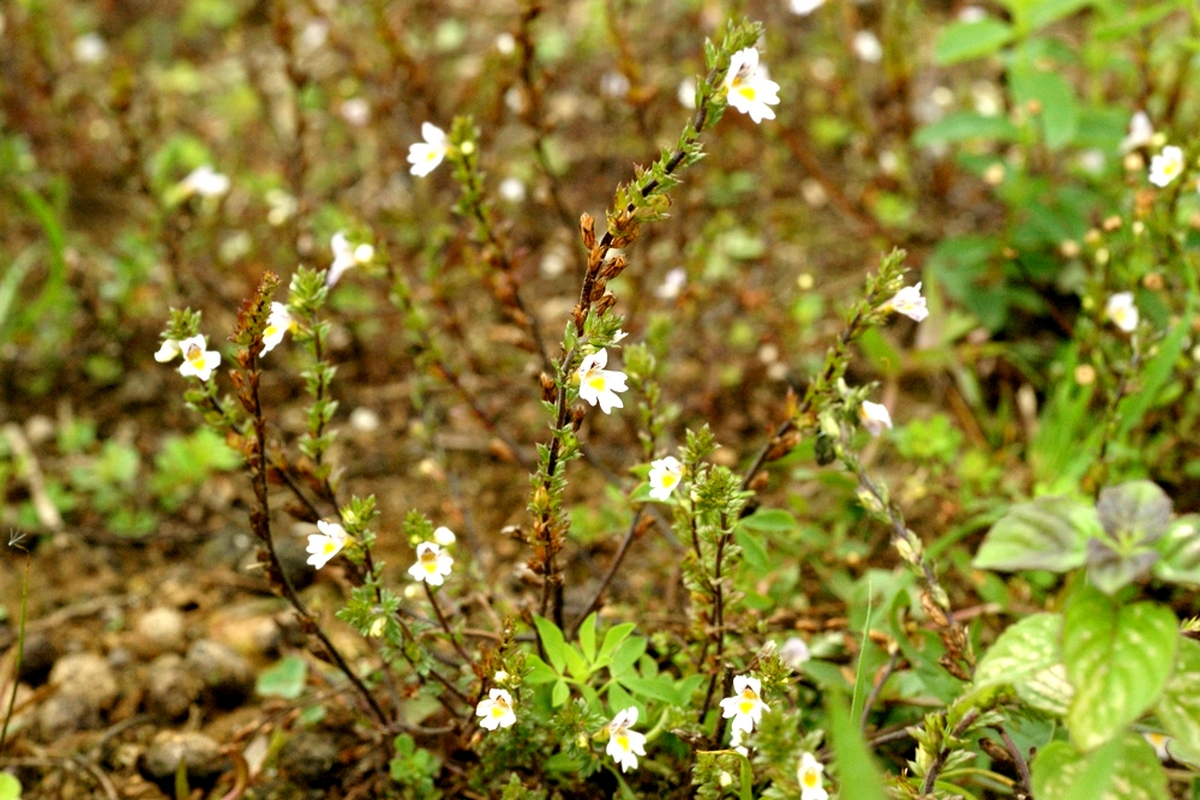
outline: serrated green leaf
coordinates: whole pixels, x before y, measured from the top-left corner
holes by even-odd
[[[636,626],[635,623],[622,623],[611,628],[606,632],[603,643],[600,649],[598,661],[603,661],[611,656],[618,646],[632,633]]]
[[[662,675],[652,679],[640,677],[631,674],[620,678],[620,683],[637,695],[670,704],[677,705],[681,703],[680,695],[674,684],[673,680],[668,676]]]
[[[306,661],[301,656],[288,656],[258,675],[256,683],[256,691],[259,695],[289,699],[297,699],[303,692],[306,685],[308,666]]]
[[[1014,33],[1012,27],[1001,21],[989,17],[973,22],[956,22],[943,29],[938,37],[935,49],[935,61],[941,65],[948,65],[993,54],[1013,39]]]
[[[539,684],[548,683],[559,679],[560,674],[535,654],[530,653],[526,657],[526,663],[532,667],[531,671],[527,675],[524,680],[528,683],[533,684]]]
[[[1067,717],[1072,738],[1083,751],[1093,750],[1113,738],[1156,701],[1171,671],[1179,638],[1174,614],[1166,608],[1147,601],[1118,607],[1112,600],[1091,587],[1084,586],[1072,597],[1064,612],[1063,637],[1063,660],[1076,693]]]
[[[591,612],[579,628],[579,643],[585,658],[590,662],[594,662],[596,654],[596,632],[597,616],[595,612]]]
[[[1167,732],[1182,742],[1200,746],[1200,643],[1183,637],[1180,642],[1173,674],[1164,687],[1162,694],[1155,706],[1155,711]]]
[[[1200,584],[1200,515],[1186,515],[1175,520],[1168,529],[1166,533],[1155,545],[1163,557],[1154,565],[1153,572],[1159,578],[1168,582]]]
[[[565,658],[564,654],[565,642],[563,634],[553,622],[543,617],[535,615],[534,620],[542,647],[555,671],[560,675],[565,673]]]
[[[1039,752],[1032,765],[1033,795],[1039,800],[1168,800],[1167,777],[1152,748],[1139,735],[1127,733],[1088,755],[1081,754],[1068,743],[1060,741],[1051,742]]]
[[[980,661],[974,675],[975,686],[981,688],[989,686],[1018,684],[1061,661],[1060,641],[1063,618],[1060,614],[1040,613],[1026,618],[1006,629],[989,649]]]
[[[551,697],[552,706],[557,707],[563,705],[569,699],[570,693],[568,684],[563,680],[559,679],[553,686]]]
[[[612,657],[609,669],[613,677],[620,679],[633,671],[633,666],[646,650],[647,640],[641,637],[628,638],[617,648]]]
[[[1008,571],[1039,569],[1063,572],[1082,566],[1086,559],[1086,543],[1089,538],[1102,533],[1098,515],[1093,507],[1068,497],[1054,496],[1039,498],[1031,502],[1015,505],[990,529],[973,562],[976,568]]]

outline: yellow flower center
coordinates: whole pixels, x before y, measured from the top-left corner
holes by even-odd
[[[806,788],[813,788],[819,785],[819,773],[813,768],[809,767],[804,770],[801,779],[802,785]]]
[[[189,346],[186,356],[187,361],[194,366],[199,366],[203,364],[204,360],[204,350],[197,345],[193,344]]]
[[[618,733],[615,738],[620,748],[625,751],[629,750],[629,737],[623,733]]]
[[[327,538],[322,546],[322,552],[325,554],[331,554],[336,552],[339,548],[337,543],[331,538]]]
[[[735,90],[743,97],[747,100],[753,102],[757,100],[757,93],[756,89],[753,85],[743,84],[735,82]]]
[[[678,480],[677,476],[669,472],[663,474],[661,482],[664,487],[670,487],[676,484]]]
[[[586,379],[586,381],[589,387],[596,391],[605,391],[607,385],[607,381],[604,376],[596,374],[589,374]]]

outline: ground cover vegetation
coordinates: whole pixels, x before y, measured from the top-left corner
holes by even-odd
[[[0,9],[0,374],[2,522],[11,533],[0,573],[0,797],[797,798],[1200,798],[1200,339],[1195,306],[1200,298],[1200,10],[1189,0],[1001,0],[997,2],[628,0],[387,2],[184,0],[160,4],[16,0]]]

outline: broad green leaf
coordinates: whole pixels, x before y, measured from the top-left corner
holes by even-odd
[[[1184,637],[1180,642],[1178,656],[1172,676],[1167,682],[1154,709],[1167,732],[1182,742],[1200,746],[1200,643]]]
[[[859,800],[885,800],[884,784],[880,770],[872,758],[858,726],[851,718],[843,697],[839,692],[831,692],[828,696],[827,707],[829,714],[831,744],[834,762],[837,766],[840,779],[839,796]]]
[[[790,512],[782,509],[762,509],[740,521],[740,526],[752,531],[783,533],[794,531],[799,527],[794,515]]]
[[[1020,132],[1017,126],[1004,116],[990,116],[972,112],[963,111],[949,114],[942,119],[921,128],[913,137],[913,142],[916,146],[921,147],[980,139],[985,139],[1000,142],[1010,142],[1018,139]]]
[[[1200,584],[1200,515],[1187,515],[1174,520],[1164,537],[1155,544],[1163,557],[1154,565],[1153,571],[1156,577],[1169,582]]]
[[[1060,149],[1072,141],[1078,129],[1079,119],[1079,109],[1073,89],[1064,77],[1057,72],[1042,71],[1033,67],[1017,66],[1009,71],[1011,89],[1018,102],[1027,107],[1034,103],[1039,107],[1036,116],[1040,121],[1046,146],[1052,150]]]
[[[646,650],[647,640],[641,637],[634,637],[624,641],[613,654],[609,669],[614,678],[619,678],[632,672],[634,665]]]
[[[542,647],[555,671],[561,675],[565,670],[565,658],[564,654],[565,642],[563,634],[553,622],[543,617],[535,615],[534,620]]]
[[[1055,496],[1039,498],[1031,502],[1016,505],[990,529],[972,564],[977,568],[1010,571],[1030,569],[1041,569],[1062,572],[1082,566],[1086,559],[1086,542],[1090,538],[1103,532],[1095,508],[1068,497]]]
[[[1118,607],[1110,598],[1085,585],[1072,598],[1065,608],[1062,643],[1064,663],[1076,693],[1067,717],[1072,738],[1082,750],[1092,750],[1113,738],[1156,701],[1171,671],[1179,637],[1174,614],[1166,608],[1147,601]]]
[[[288,699],[296,699],[303,693],[306,683],[308,667],[307,663],[301,656],[287,656],[258,676],[256,683],[256,691],[259,695],[277,697]]]
[[[1061,636],[1063,619],[1060,614],[1040,613],[1026,618],[1006,629],[988,650],[979,663],[974,675],[974,684],[980,688],[997,685],[1015,685],[1060,662],[1061,658],[1059,642]]]
[[[570,693],[568,684],[563,680],[559,679],[553,686],[551,697],[552,706],[557,707],[563,705],[569,698]]]
[[[1151,567],[1159,558],[1158,552],[1146,546],[1127,543],[1123,545],[1100,539],[1091,539],[1087,544],[1087,572],[1089,580],[1096,588],[1111,596],[1128,584],[1147,575]]]
[[[739,529],[734,534],[736,543],[742,548],[744,564],[754,573],[758,575],[765,574],[772,566],[766,549],[760,537],[746,530]]]
[[[576,678],[581,679],[585,679],[590,673],[588,663],[578,649],[570,644],[564,644],[562,652],[569,673]]]
[[[0,772],[0,800],[21,800],[22,788],[20,781],[14,776],[8,773]]]
[[[1127,733],[1088,755],[1081,754],[1068,743],[1060,741],[1051,742],[1039,752],[1032,765],[1033,795],[1039,800],[1168,800],[1167,777],[1152,748],[1137,734]]]
[[[599,657],[601,661],[611,656],[616,649],[629,635],[636,628],[635,623],[623,623],[610,628],[607,632],[600,650]]]
[[[1159,486],[1149,480],[1135,480],[1104,489],[1100,493],[1097,505],[1097,511],[1105,532],[1119,539],[1127,539],[1148,544],[1155,542],[1163,535],[1171,524],[1173,503]]]
[[[584,621],[579,629],[579,643],[583,653],[588,662],[594,662],[596,654],[596,633],[597,615],[593,611]]]
[[[675,705],[682,703],[680,695],[674,684],[673,680],[668,676],[662,676],[652,679],[637,677],[630,674],[620,679],[620,683],[641,697],[648,698]]]
[[[1065,717],[1074,698],[1074,689],[1067,676],[1066,668],[1061,664],[1056,664],[1016,684],[1015,689],[1019,698],[1031,707],[1060,718]]]
[[[526,657],[527,663],[532,666],[532,669],[525,678],[525,681],[531,684],[539,684],[548,683],[556,680],[561,676],[555,670],[535,654],[530,653]]]
[[[1013,31],[1010,25],[989,17],[973,22],[957,22],[948,26],[939,34],[935,48],[935,61],[941,65],[948,65],[993,54],[1013,39]]]

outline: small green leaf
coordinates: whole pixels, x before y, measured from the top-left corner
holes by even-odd
[[[0,800],[21,800],[22,788],[20,781],[14,776],[8,773],[0,772]]]
[[[990,529],[973,562],[975,568],[1009,571],[1040,569],[1062,572],[1082,566],[1086,559],[1086,543],[1090,537],[1103,533],[1096,509],[1069,497],[1054,496],[1039,498],[1031,502],[1016,505]]]
[[[1180,640],[1178,656],[1172,677],[1168,680],[1154,709],[1167,732],[1182,742],[1200,746],[1200,643],[1186,638]]]
[[[766,533],[788,533],[798,529],[798,524],[796,518],[791,512],[781,509],[761,509],[741,521],[740,526],[750,530]]]
[[[559,679],[553,686],[551,698],[552,706],[557,707],[563,705],[569,699],[570,693],[568,684],[563,680]]]
[[[625,640],[618,648],[612,657],[609,669],[614,678],[620,679],[624,676],[632,672],[634,665],[646,650],[647,640],[641,637],[636,637]]]
[[[579,629],[579,643],[583,653],[588,662],[594,662],[596,654],[596,633],[597,615],[593,611],[584,621]]]
[[[526,657],[527,664],[531,665],[532,669],[525,678],[525,681],[531,684],[539,684],[548,683],[557,680],[561,675],[535,654],[530,653]]]
[[[652,679],[637,677],[630,674],[620,679],[621,684],[633,691],[637,695],[677,706],[682,702],[679,693],[670,677],[665,675]]]
[[[1185,515],[1175,520],[1168,529],[1166,534],[1155,544],[1163,557],[1154,565],[1153,571],[1156,577],[1169,582],[1200,584],[1200,515]]]
[[[1152,748],[1138,734],[1127,733],[1088,755],[1081,754],[1067,742],[1052,741],[1039,752],[1032,765],[1033,796],[1040,800],[1168,800],[1167,777]]]
[[[289,699],[297,699],[305,689],[308,668],[307,663],[302,657],[293,655],[285,657],[259,675],[256,684],[256,690],[259,695]]]
[[[616,649],[629,635],[636,627],[635,623],[623,623],[610,628],[607,632],[600,650],[598,661],[603,661],[611,656]]]
[[[1156,701],[1173,667],[1179,637],[1174,614],[1167,608],[1148,602],[1121,606],[1091,587],[1083,586],[1072,598],[1065,608],[1062,643],[1064,663],[1076,694],[1067,715],[1072,738],[1083,751],[1092,750],[1113,738]]]
[[[988,650],[979,663],[974,675],[975,686],[979,688],[998,685],[1015,685],[1060,662],[1061,658],[1059,642],[1062,630],[1063,617],[1059,614],[1039,613],[1026,618],[1006,629]]]
[[[588,663],[578,649],[570,644],[564,644],[562,652],[569,673],[574,677],[581,680],[586,679],[590,672]]]
[[[973,22],[955,22],[941,31],[935,47],[935,60],[940,65],[948,65],[993,54],[1013,39],[1012,27],[1003,22],[989,17]]]
[[[769,571],[771,564],[766,548],[761,538],[746,530],[738,529],[734,534],[736,543],[743,549],[743,560],[747,567],[754,573],[760,575]]]
[[[564,654],[565,642],[563,634],[553,622],[543,617],[535,615],[534,620],[542,646],[554,669],[560,676],[565,670],[565,658]]]

